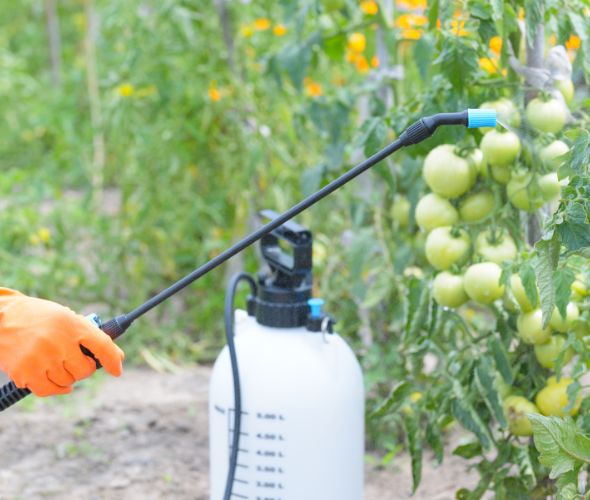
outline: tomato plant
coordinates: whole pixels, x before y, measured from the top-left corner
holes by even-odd
[[[449,453],[475,461],[480,483],[458,492],[459,498],[536,498],[581,489],[578,479],[590,462],[588,400],[580,381],[589,363],[590,204],[588,80],[590,75],[590,19],[587,0],[428,1],[410,0],[260,0],[245,2],[181,0],[110,2],[60,1],[63,64],[57,67],[47,55],[43,2],[25,0],[2,12],[0,110],[8,126],[0,138],[3,166],[0,193],[8,202],[1,210],[4,284],[82,306],[90,302],[115,315],[139,303],[146,295],[222,250],[248,230],[258,209],[283,210],[392,140],[418,118],[438,112],[480,107],[496,109],[501,123],[495,130],[440,129],[426,142],[404,150],[300,218],[314,230],[315,286],[339,321],[338,329],[352,341],[366,374],[368,400],[367,441],[373,451],[394,462],[401,442],[408,448],[415,490],[419,487],[424,449],[430,448],[439,463]],[[149,335],[129,337],[128,349],[139,354],[146,344],[172,357],[206,358],[221,341],[222,279],[206,279],[153,320],[140,325]],[[446,435],[460,425],[472,439],[450,451]],[[253,251],[230,265],[257,270]]]

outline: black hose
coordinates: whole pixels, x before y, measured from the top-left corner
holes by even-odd
[[[227,344],[229,352],[232,371],[234,395],[234,419],[232,443],[228,471],[224,496],[224,500],[231,500],[232,492],[236,472],[239,449],[239,443],[241,431],[241,416],[242,410],[241,389],[237,357],[234,340],[234,301],[238,285],[241,281],[245,281],[249,283],[251,289],[252,295],[256,295],[257,287],[253,278],[249,275],[245,273],[238,273],[231,278],[227,288],[225,300],[225,332]]]

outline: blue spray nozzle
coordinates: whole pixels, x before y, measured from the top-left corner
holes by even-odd
[[[468,109],[468,128],[495,127],[497,118],[496,114],[496,110],[492,109]]]
[[[311,317],[314,318],[320,318],[322,315],[322,308],[324,304],[324,300],[319,298],[312,298],[307,301],[311,311]]]

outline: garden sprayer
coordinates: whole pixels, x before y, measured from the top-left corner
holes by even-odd
[[[271,220],[223,252],[130,312],[102,322],[94,315],[93,320],[114,340],[124,333],[135,320],[257,241],[262,240],[262,253],[272,272],[256,281],[246,274],[238,274],[230,283],[225,312],[227,346],[216,362],[211,383],[210,414],[212,481],[212,500],[236,498],[275,500],[358,500],[362,495],[363,427],[363,401],[362,378],[356,359],[342,339],[332,333],[332,320],[322,313],[320,302],[311,300],[311,232],[288,221],[401,148],[419,143],[433,134],[439,125],[462,125],[471,128],[496,126],[496,110],[471,110],[439,114],[422,118],[410,126],[392,143],[280,215],[267,213]],[[234,321],[233,298],[239,281],[248,281],[253,292],[248,301],[248,313],[238,311],[235,319],[238,336],[234,344]],[[31,393],[10,382],[0,389],[0,411],[5,410]],[[293,249],[293,256],[285,254],[280,250],[279,240],[285,240]],[[249,373],[238,368],[237,346],[244,359]],[[247,380],[244,410],[240,381]],[[83,352],[99,364],[90,351],[82,347]],[[247,488],[245,494],[237,492],[237,484]],[[285,447],[270,445],[282,439]],[[248,447],[242,449],[242,438]]]

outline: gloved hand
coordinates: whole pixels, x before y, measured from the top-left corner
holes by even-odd
[[[75,382],[91,375],[96,369],[96,364],[92,359],[81,352],[80,346],[84,346],[93,353],[108,373],[118,377],[122,372],[122,362],[125,354],[114,343],[111,338],[86,318],[59,304],[46,300],[26,296],[19,292],[5,288],[0,288],[0,369],[6,372],[18,388],[29,388],[36,396],[45,396],[70,393]]]

